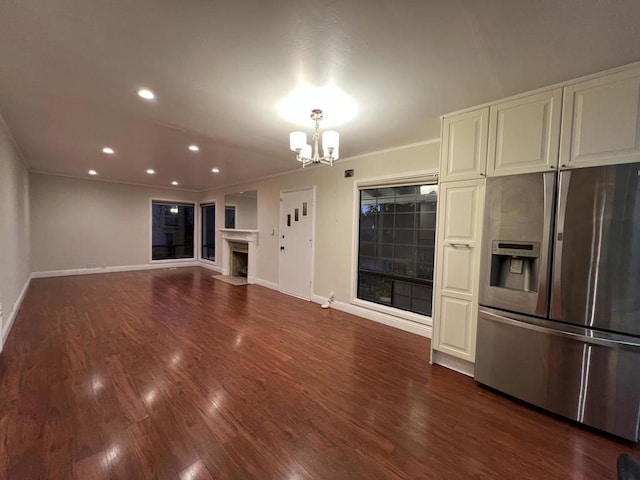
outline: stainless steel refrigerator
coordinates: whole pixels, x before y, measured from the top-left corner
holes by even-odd
[[[574,420],[637,442],[639,438],[640,410],[640,163],[551,172],[487,178],[482,251],[475,378],[479,382],[520,399]]]

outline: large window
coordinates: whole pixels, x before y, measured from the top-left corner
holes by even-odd
[[[212,261],[215,261],[215,204],[205,204],[201,206],[201,243],[202,245],[201,258]]]
[[[357,296],[360,299],[424,315],[431,316],[432,308],[433,274],[437,199],[437,185],[432,184],[424,185],[388,186],[360,189],[360,203]]]
[[[152,201],[152,260],[164,260],[190,258],[194,258],[194,204],[180,204],[157,201]]]

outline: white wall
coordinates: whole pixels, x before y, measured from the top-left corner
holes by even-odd
[[[0,331],[3,341],[14,316],[14,309],[28,281],[30,273],[30,221],[29,186],[27,168],[22,162],[4,123],[0,118],[0,300],[1,308]]]
[[[32,267],[34,272],[104,267],[131,266],[149,264],[151,255],[150,240],[150,199],[173,201],[196,202],[200,194],[193,192],[131,185],[31,173],[30,178],[32,214],[31,218],[32,240]]]
[[[349,302],[351,293],[351,275],[353,264],[353,239],[356,209],[354,203],[354,183],[366,178],[388,176],[400,176],[407,173],[439,168],[439,141],[428,143],[365,156],[355,159],[337,162],[333,167],[320,166],[297,170],[287,174],[205,193],[201,199],[223,202],[225,194],[240,190],[258,189],[258,220],[259,240],[257,252],[257,278],[277,285],[278,281],[279,223],[280,191],[316,186],[316,250],[314,284],[314,294],[326,297],[332,290],[339,301]],[[354,178],[344,178],[345,169],[354,169]],[[221,244],[218,237],[217,244]]]

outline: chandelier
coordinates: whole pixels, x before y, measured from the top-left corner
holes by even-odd
[[[307,143],[307,134],[301,131],[295,131],[290,134],[290,149],[296,153],[296,159],[301,163],[303,168],[309,165],[318,163],[326,165],[333,166],[334,161],[338,160],[339,156],[339,135],[337,131],[325,131],[322,136],[323,157],[319,155],[319,150],[318,145],[320,134],[319,135],[320,122],[323,118],[323,112],[319,109],[312,109],[310,117],[315,123],[313,135],[313,147]]]

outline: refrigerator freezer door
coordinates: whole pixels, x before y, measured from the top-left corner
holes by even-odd
[[[550,172],[487,178],[486,184],[485,207],[481,263],[479,303],[484,306],[544,317],[548,315],[549,270],[556,173]]]
[[[527,402],[588,425],[637,442],[639,438],[640,408],[640,384],[637,377],[640,366],[640,339],[612,334],[571,326],[559,329],[557,322],[507,314],[489,309],[479,309],[475,372],[475,379],[479,382]]]
[[[638,290],[640,283],[640,163],[578,169],[561,172],[560,177],[552,280],[551,319],[624,334],[640,336],[640,297]]]

